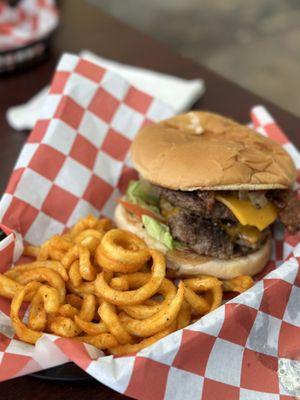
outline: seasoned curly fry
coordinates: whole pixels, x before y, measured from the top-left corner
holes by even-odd
[[[22,272],[30,270],[37,268],[47,268],[51,269],[55,271],[61,276],[64,281],[67,281],[69,278],[66,270],[63,266],[59,261],[48,260],[46,261],[37,261],[26,264],[22,264],[18,265],[7,271],[5,273],[6,276],[12,279],[17,279],[17,278]]]
[[[165,260],[161,253],[153,249],[149,251],[152,257],[153,263],[153,270],[149,281],[139,288],[135,290],[131,291],[125,291],[121,292],[111,288],[107,282],[104,273],[99,274],[95,282],[95,287],[99,296],[104,298],[107,301],[119,306],[134,305],[138,304],[151,297],[156,293],[160,286],[163,280],[165,275],[166,265]]]
[[[93,254],[100,243],[103,237],[105,232],[101,232],[95,229],[86,229],[77,235],[74,239],[75,243],[81,244],[85,247],[87,247],[89,251]]]
[[[210,308],[209,312],[213,311],[214,310],[219,307],[222,303],[223,295],[222,287],[220,286],[216,286],[211,289],[211,290],[206,292],[205,295],[208,300],[209,298]]]
[[[23,254],[32,257],[35,261],[17,266],[0,275],[0,295],[12,300],[11,307],[11,319],[17,335],[21,340],[34,344],[45,331],[63,337],[72,338],[104,350],[111,354],[120,356],[136,352],[152,344],[177,329],[183,329],[191,323],[218,307],[222,303],[223,291],[243,292],[253,285],[253,279],[245,275],[229,280],[222,281],[214,277],[201,275],[188,277],[179,283],[169,275],[166,279],[166,259],[159,251],[147,247],[143,240],[130,232],[113,228],[111,219],[99,219],[89,215],[79,221],[67,232],[62,235],[55,235],[40,246],[27,246]],[[28,326],[19,318],[19,311],[23,301],[29,301]]]
[[[62,305],[61,305],[58,311],[59,315],[65,317],[67,317],[73,319],[79,312],[79,310],[71,305],[72,304],[64,304]]]
[[[99,222],[100,222],[97,218],[90,214],[86,217],[77,222],[74,226],[70,229],[69,234],[72,239],[82,232],[83,231],[87,229],[96,229],[100,226],[102,229],[102,224],[101,226]]]
[[[77,336],[81,331],[80,329],[71,318],[59,316],[55,317],[54,317],[50,325],[50,328],[53,333],[62,337],[66,337],[68,338]]]
[[[162,309],[165,305],[170,303],[176,295],[176,287],[169,279],[164,279],[156,293],[164,297],[164,301],[152,301],[152,304],[142,304],[130,306],[121,307],[127,314],[133,318],[140,319],[144,319],[148,318]],[[124,277],[127,281],[130,288],[134,288],[138,287],[142,285],[141,281],[145,278],[143,284],[147,282],[152,274],[144,273],[136,273]]]
[[[247,290],[252,287],[254,283],[253,279],[249,276],[239,276],[230,280],[226,280],[222,282],[224,291],[231,291],[241,293]]]
[[[90,254],[89,250],[85,247],[79,244],[77,244],[70,248],[66,254],[63,257],[61,261],[65,268],[69,269],[73,262],[79,259],[79,268],[80,274],[82,278],[88,281],[92,281],[96,278],[97,272],[95,268],[91,263],[90,258]]]
[[[122,324],[117,314],[115,306],[105,301],[100,305],[98,312],[101,318],[105,324],[108,330],[112,333],[119,343],[124,344],[128,343],[132,343],[133,339]]]
[[[60,275],[56,272],[48,268],[35,268],[30,270],[22,272],[16,279],[17,282],[23,285],[25,285],[29,282],[33,281],[44,282],[46,281],[51,286],[57,289],[59,297],[61,304],[64,302],[66,293],[65,284],[63,280]]]
[[[19,318],[19,311],[22,304],[25,298],[28,293],[34,292],[42,285],[38,282],[33,281],[26,284],[22,289],[18,291],[13,298],[11,305],[11,310],[10,315],[12,322],[14,328],[18,337],[23,341],[28,343],[35,344],[38,339],[42,336],[42,331],[36,331],[27,327]]]
[[[47,320],[47,315],[46,311],[44,307],[44,301],[42,297],[39,293],[36,293],[32,299],[29,314],[28,323],[28,327],[33,330],[38,331],[42,331],[46,328]]]
[[[83,300],[81,308],[79,314],[78,313],[79,318],[85,321],[89,322],[93,320],[96,309],[96,299],[94,295],[92,294],[84,294],[83,296]]]
[[[79,264],[79,260],[75,260],[71,265],[70,269],[69,270],[69,277],[70,281],[74,287],[77,287],[81,285],[83,281],[80,273]]]
[[[49,254],[50,240],[48,240],[40,246],[40,250],[38,255],[37,258],[38,261],[45,261],[49,258]]]
[[[32,299],[30,308],[28,326],[30,329],[41,331],[45,329],[47,322],[47,313],[56,313],[59,309],[59,299],[57,290],[53,288],[46,285],[40,286]]]
[[[66,295],[66,303],[71,305],[77,309],[78,310],[80,310],[82,306],[83,299],[79,296],[75,294],[70,293]]]
[[[92,345],[98,348],[98,349],[102,349],[115,348],[118,344],[118,342],[114,336],[108,333],[99,333],[101,334],[91,336],[87,335],[81,336],[77,336],[75,339],[82,342]]]
[[[189,325],[191,321],[191,306],[184,300],[182,304],[181,308],[178,314],[177,320],[177,324],[176,329],[182,329]]]
[[[195,278],[184,279],[184,283],[186,287],[185,298],[192,308],[195,313],[200,315],[204,315],[208,312],[212,311],[221,305],[222,301],[223,294],[222,287],[222,282],[216,278],[207,276],[199,276]],[[198,294],[194,292],[202,292],[202,294]]]
[[[203,297],[197,294],[191,289],[188,287],[186,287],[185,292],[185,299],[190,305],[192,309],[196,314],[201,315],[208,313],[210,306],[208,301]]]
[[[104,268],[116,272],[135,272],[141,268],[150,258],[150,253],[144,241],[130,232],[117,229],[112,229],[105,234],[99,246],[96,251],[95,257],[98,264]],[[109,255],[114,254],[113,260]]]
[[[184,284],[188,287],[190,288],[194,291],[206,291],[212,289],[213,287],[222,285],[221,281],[214,277],[206,276],[200,276],[202,277],[184,279]]]
[[[97,275],[97,272],[95,268],[92,264],[90,260],[90,253],[88,249],[81,245],[76,245],[78,246],[79,256],[79,270],[82,277],[84,279],[88,281],[94,281]]]
[[[0,294],[1,296],[6,298],[11,299],[13,298],[17,291],[21,290],[23,286],[19,284],[19,283],[8,277],[6,275],[0,274]],[[29,292],[28,294],[27,292],[27,300],[28,298]]]
[[[153,344],[162,338],[173,332],[176,328],[176,324],[174,323],[167,328],[159,332],[154,335],[147,338],[135,344],[126,344],[108,348],[109,353],[111,354],[120,356],[135,353]]]
[[[157,333],[162,330],[166,328],[175,321],[180,310],[184,299],[185,285],[180,281],[177,292],[173,300],[168,303],[159,311],[155,314],[148,318],[143,320],[138,320],[128,317],[124,314],[120,314],[120,321],[126,323],[126,330],[131,334],[140,337],[147,337]]]
[[[43,285],[38,289],[38,293],[41,297],[43,299],[45,311],[48,313],[54,313],[58,312],[60,305],[60,300],[58,290],[53,287],[51,287],[47,285]]]
[[[78,315],[76,315],[75,314],[74,319],[76,323],[86,334],[91,335],[96,335],[107,332],[107,328],[104,322],[102,321],[96,323],[94,322],[90,322],[80,319]]]
[[[58,249],[58,250],[67,251],[73,246],[73,244],[71,240],[63,236],[56,235],[52,237],[49,242],[51,247]]]
[[[61,260],[65,253],[65,252],[50,245],[48,249],[48,259],[59,261]]]
[[[123,279],[123,275],[122,277],[117,277],[113,278],[110,282],[110,286],[114,289],[121,291],[128,291],[129,289],[129,284],[126,279]]]
[[[83,297],[84,294],[96,294],[96,290],[95,287],[94,282],[84,282],[78,286],[76,287],[75,288],[69,280],[66,285],[69,292],[76,295]]]
[[[26,256],[36,258],[38,257],[40,251],[40,247],[36,246],[25,246],[23,252],[23,256]]]

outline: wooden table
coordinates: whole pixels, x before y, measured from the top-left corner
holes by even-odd
[[[3,192],[14,163],[27,136],[27,132],[16,132],[6,122],[5,114],[8,107],[24,102],[30,98],[49,82],[58,59],[63,52],[77,52],[83,49],[89,49],[100,55],[130,64],[147,68],[187,78],[204,78],[206,85],[206,92],[203,98],[195,104],[195,107],[218,112],[232,117],[242,122],[249,122],[249,111],[252,106],[258,104],[264,104],[275,117],[281,126],[296,145],[299,145],[299,139],[300,119],[285,111],[266,100],[246,90],[188,59],[182,57],[168,47],[129,27],[81,0],[60,1],[61,7],[61,24],[55,36],[51,54],[48,60],[37,66],[22,73],[16,74],[0,79],[0,157],[1,163],[0,190]],[[115,399],[126,398],[93,381],[82,383],[63,383],[44,381],[31,377],[22,377],[1,384],[0,399],[12,400],[43,399],[49,400],[70,398],[70,400],[95,399]]]

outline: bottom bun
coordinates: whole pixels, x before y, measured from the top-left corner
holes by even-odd
[[[115,214],[115,222],[119,228],[128,230],[140,237],[145,241],[148,247],[157,249],[164,253],[167,258],[167,265],[178,278],[180,275],[188,276],[200,274],[207,275],[211,275],[221,279],[230,279],[242,275],[248,275],[253,276],[261,271],[265,266],[269,260],[271,255],[271,238],[257,251],[246,256],[233,258],[228,260],[222,260],[199,255],[194,252],[189,252],[181,250],[174,250],[170,251],[161,243],[155,239],[149,236],[140,220],[134,217],[120,204],[116,207]]]

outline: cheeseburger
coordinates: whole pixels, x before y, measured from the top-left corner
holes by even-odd
[[[178,275],[209,274],[226,280],[239,275],[254,275],[263,269],[270,257],[272,224],[279,219],[292,234],[300,229],[300,203],[291,189],[296,177],[296,169],[289,155],[279,144],[232,120],[216,114],[205,112],[189,112],[143,128],[137,135],[131,147],[131,155],[133,163],[140,176],[140,180],[131,182],[124,197],[120,201],[116,209],[115,218],[118,226],[131,231],[145,240],[148,246],[158,249],[166,254],[168,265]]]

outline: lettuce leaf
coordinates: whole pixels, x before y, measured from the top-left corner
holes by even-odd
[[[152,211],[156,213],[160,213],[159,206],[158,208],[159,202],[159,198],[155,193],[151,184],[145,181],[131,181],[128,186],[126,193],[126,200],[133,204],[137,204]]]
[[[146,215],[142,215],[142,221],[147,232],[150,236],[159,241],[163,244],[171,251],[174,247],[174,241],[172,236],[171,235],[170,230],[168,226]]]

